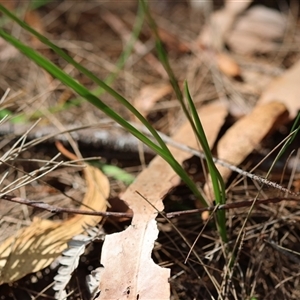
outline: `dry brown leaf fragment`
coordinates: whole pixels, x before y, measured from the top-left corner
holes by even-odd
[[[19,51],[13,46],[4,40],[5,39],[0,38],[0,61],[7,61],[10,59],[15,58],[19,55]]]
[[[216,56],[217,63],[218,67],[222,73],[223,72],[226,75],[232,77],[241,77],[241,70],[238,64],[237,63],[230,55],[223,52],[221,53],[217,53]]]
[[[163,28],[159,27],[161,28],[158,28],[158,33],[161,40],[167,47],[174,51],[181,53],[185,53],[190,51],[190,47],[176,36],[169,32],[167,29]]]
[[[0,4],[7,8],[7,9],[12,10],[16,9],[16,7],[18,6],[18,2],[20,1],[14,0],[9,0],[11,1],[4,0],[0,0]]]
[[[290,119],[294,119],[298,113],[300,109],[300,102],[299,98],[300,92],[300,86],[299,82],[300,74],[300,60],[295,64],[282,75],[276,78],[270,83],[262,94],[259,100],[258,99],[258,104],[263,104],[268,103],[275,100],[280,101],[286,105],[289,111],[290,115]]]
[[[38,12],[34,10],[30,10],[26,12],[25,17],[25,22],[27,23],[37,31],[42,34],[44,34],[45,29],[43,23],[43,22]],[[35,36],[31,36],[32,43],[34,47],[38,47],[44,44],[36,37]]]
[[[250,114],[243,117],[239,120],[230,128],[226,132],[217,144],[217,157],[222,160],[237,166],[255,149],[266,135],[272,130],[278,127],[285,122],[288,116],[288,112],[285,105],[279,102],[274,101],[264,105],[257,105]],[[225,183],[226,183],[232,171],[218,164],[217,167]],[[209,199],[214,199],[210,182],[206,184],[204,189]]]
[[[138,176],[133,184],[128,187],[122,198],[129,206],[133,210],[134,216],[131,224],[125,231],[107,236],[102,249],[101,262],[104,268],[100,284],[101,293],[98,299],[137,299],[141,300],[150,299],[169,299],[170,295],[170,291],[168,280],[170,273],[168,269],[161,268],[154,263],[151,258],[151,254],[155,240],[158,234],[157,225],[155,219],[159,211],[163,210],[163,206],[162,199],[171,188],[178,184],[180,180],[171,167],[160,157],[155,157],[146,169]],[[203,107],[200,111],[200,117],[210,146],[212,147],[227,114],[227,108],[220,104],[213,104]],[[192,147],[198,146],[192,130],[189,124],[185,123],[176,133],[173,138],[177,141]],[[169,147],[176,160],[180,163],[189,158],[190,154],[178,149]],[[137,191],[142,194],[147,200],[147,201],[135,192]]]
[[[198,43],[202,46],[206,47],[211,48],[218,51],[222,51],[224,46],[225,40],[228,34],[232,28],[237,18],[250,4],[253,0],[247,0],[243,1],[225,1],[225,7],[215,12],[211,15],[209,20],[202,31],[198,39]]]
[[[86,226],[95,226],[103,218],[99,216],[77,215],[65,221],[52,221],[35,218],[30,226],[21,229],[14,235],[5,240],[0,246],[0,284],[13,282],[32,272],[36,272],[46,267],[54,261],[62,252],[67,246],[67,242],[74,236],[83,233]],[[86,165],[84,172],[87,185],[87,191],[84,197],[81,207],[83,209],[89,208],[94,211],[106,211],[106,200],[109,194],[109,182],[106,176],[98,169],[94,167]]]
[[[287,21],[286,17],[281,13],[273,9],[265,7],[261,5],[258,5],[251,8],[241,17],[237,21],[231,33],[227,37],[226,41],[232,50],[237,53],[246,55],[258,53],[265,53],[276,50],[282,45],[278,42],[283,39]]]
[[[142,88],[137,96],[134,100],[134,104],[137,110],[143,115],[147,115],[150,111],[157,101],[161,100],[164,97],[172,92],[172,88],[170,84],[168,83],[158,83],[160,84],[148,85]]]

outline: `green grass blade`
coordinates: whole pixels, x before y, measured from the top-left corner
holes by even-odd
[[[175,75],[171,67],[169,62],[167,53],[164,48],[161,40],[158,33],[158,29],[155,21],[152,17],[146,0],[139,0],[143,8],[149,24],[154,36],[156,45],[156,49],[158,54],[159,59],[167,73],[171,84],[175,92],[177,98],[182,108],[184,113],[190,124],[195,134],[199,140],[199,136],[197,130],[188,110],[188,108],[185,103],[184,98],[182,93]]]
[[[226,199],[225,192],[225,185],[223,180],[220,174],[213,161],[212,153],[208,144],[204,130],[197,112],[196,108],[190,95],[187,82],[185,82],[185,92],[188,102],[191,113],[197,132],[198,139],[200,143],[206,158],[207,164],[212,182],[213,189],[215,198],[217,204],[225,204]],[[217,212],[218,226],[221,237],[224,242],[227,242],[226,225],[226,219],[225,210],[219,210]]]
[[[150,27],[153,33],[155,38],[156,48],[159,58],[161,62],[169,77],[170,82],[175,92],[177,98],[181,101],[183,101],[183,96],[177,80],[171,67],[169,63],[167,54],[164,48],[158,33],[157,25],[151,15],[148,5],[147,1],[141,0],[139,0],[139,3],[143,9],[144,12],[146,16]]]
[[[157,151],[159,147],[153,143],[150,139],[145,140],[143,135],[138,132],[133,126],[126,121],[87,89],[76,81],[74,79],[59,68],[41,55],[31,48],[25,45],[4,31],[0,29],[0,36],[13,45],[17,48],[28,57],[50,73],[54,77],[58,79],[63,83],[68,86],[91,103],[104,112],[118,123],[140,139],[149,144]]]
[[[158,142],[163,150],[171,155],[170,151],[166,145],[157,133],[144,117],[123,97],[113,89],[107,85],[91,72],[84,67],[78,63],[61,49],[51,42],[45,37],[36,31],[27,24],[18,18],[4,7],[0,4],[0,10],[5,14],[12,19],[22,27],[39,39],[41,42],[48,46],[56,53],[62,58],[72,65],[81,72],[96,83],[111,95],[130,111],[139,119],[144,126],[146,126],[153,136]]]
[[[106,175],[124,183],[124,184],[128,186],[129,185],[134,181],[136,177],[124,170],[115,165],[111,165],[103,163],[99,161],[90,161],[89,164],[98,168]]]
[[[175,75],[170,65],[168,58],[168,56],[164,48],[158,33],[157,25],[152,17],[148,6],[147,1],[142,0],[138,0],[141,5],[147,18],[150,27],[154,35],[156,45],[156,49],[160,60],[169,77],[170,82],[175,92],[177,98],[182,104],[183,102],[183,95],[179,86]]]
[[[109,75],[104,81],[107,85],[109,85],[116,79],[117,75],[121,69],[125,66],[126,62],[131,54],[133,50],[135,42],[136,42],[141,32],[144,23],[145,17],[144,11],[141,6],[140,4],[139,4],[137,12],[137,16],[133,27],[131,36],[127,44],[126,45],[124,50],[117,61],[115,65],[116,65],[116,71]]]
[[[145,15],[141,5],[139,5],[136,18],[134,24],[131,35],[128,42],[125,46],[123,51],[118,59],[115,64],[116,70],[107,76],[104,80],[105,84],[111,85],[117,77],[120,72],[124,67],[127,61],[133,50],[134,45],[140,34],[144,23]],[[67,103],[49,108],[49,113],[56,113],[67,109],[74,106],[77,106],[86,100],[81,97],[72,99]],[[106,91],[102,87],[98,87],[91,91],[95,96],[100,96]],[[37,111],[33,117],[38,118],[44,115],[41,111]]]
[[[40,7],[44,6],[49,3],[53,1],[54,0],[40,0],[38,1],[30,1],[30,9],[34,10]]]
[[[0,30],[0,36],[13,45],[20,51],[33,61],[67,86],[101,110],[107,115],[114,120],[148,146],[164,159],[182,179],[196,196],[200,199],[203,205],[207,206],[205,200],[197,188],[194,182],[190,178],[179,163],[174,158],[168,148],[168,151],[158,146],[115,112],[87,89],[47,59],[31,48],[27,46],[1,29]],[[156,131],[153,129],[157,135]]]
[[[289,135],[291,136],[286,140],[278,154],[276,156],[265,177],[266,178],[268,178],[275,165],[283,154],[294,140],[298,134],[300,129],[300,124],[299,126],[300,118],[300,112],[299,112],[294,122]]]
[[[277,156],[276,159],[279,160],[280,158],[287,149],[289,145],[293,142],[299,132],[300,128],[300,112],[299,112],[295,120],[291,129],[290,134],[293,133],[292,135],[283,146],[281,150]]]

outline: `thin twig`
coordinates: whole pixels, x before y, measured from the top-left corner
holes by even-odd
[[[104,212],[90,211],[78,209],[61,208],[59,207],[50,205],[41,201],[34,201],[27,199],[10,195],[6,195],[0,194],[0,199],[26,205],[37,208],[43,209],[53,213],[59,213],[63,212],[70,213],[86,215],[104,216],[108,217],[111,216],[118,217],[122,217],[133,218],[133,213],[109,212]],[[300,199],[294,198],[269,198],[267,199],[254,199],[242,201],[220,205],[205,207],[199,209],[195,209],[182,211],[171,212],[164,215],[168,218],[172,218],[178,216],[180,216],[207,211],[213,212],[219,210],[225,210],[237,208],[250,207],[255,200],[255,205],[267,204],[274,203],[278,203],[282,201],[300,201]]]
[[[113,216],[114,217],[123,217],[132,218],[133,214],[132,213],[112,212],[103,212],[86,210],[76,209],[62,208],[55,206],[50,205],[41,201],[34,201],[27,199],[10,195],[0,195],[0,199],[1,199],[16,203],[23,204],[33,207],[43,209],[48,211],[52,213],[60,213],[64,212],[67,213],[71,213],[85,215],[104,216],[109,217]]]
[[[234,172],[246,177],[277,189],[281,191],[297,197],[299,195],[298,194],[291,191],[274,182],[267,179],[251,173],[241,169],[225,161],[219,159],[215,157],[213,157],[213,162],[229,169]],[[163,141],[172,146],[176,148],[193,154],[205,160],[206,160],[205,154],[202,152],[198,150],[188,146],[182,144],[178,142],[177,142],[168,136],[160,132],[158,132]],[[139,124],[131,123],[133,125],[139,130],[143,132],[145,134],[149,136],[149,131],[145,128]],[[289,136],[285,138],[285,140],[291,136],[294,132],[293,132],[289,134]]]
[[[265,242],[273,248],[278,251],[282,253],[295,263],[299,264],[300,266],[300,259],[298,258],[300,255],[300,253],[291,250],[281,246],[282,245],[279,245],[274,241],[270,239],[264,239]]]
[[[291,198],[279,198],[257,199],[253,199],[249,200],[241,201],[219,205],[200,208],[201,209],[196,209],[181,211],[171,212],[166,214],[167,219],[168,218],[172,218],[176,216],[180,216],[190,214],[196,213],[200,213],[206,211],[214,211],[228,209],[240,208],[245,207],[251,207],[255,201],[255,206],[262,205],[260,204],[278,203],[282,201],[300,201],[300,199],[298,198],[293,198],[289,197]]]

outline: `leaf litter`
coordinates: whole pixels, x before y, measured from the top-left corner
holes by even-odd
[[[176,233],[169,228],[164,231],[162,226],[165,221],[158,217],[160,232],[156,242],[158,232],[155,218],[158,212],[134,192],[137,190],[159,210],[163,209],[162,198],[166,197],[165,205],[172,208],[176,199],[182,205],[195,206],[194,200],[186,193],[168,192],[180,182],[171,169],[164,164],[156,163],[156,159],[141,173],[121,198],[134,210],[134,218],[126,231],[114,234],[105,241],[101,261],[107,269],[107,274],[102,274],[100,283],[102,290],[109,286],[111,278],[117,278],[119,285],[115,284],[110,290],[99,296],[103,298],[107,292],[124,297],[145,296],[152,291],[166,299],[170,295],[168,279],[170,272],[167,268],[171,268],[171,292],[174,299],[222,298],[245,299],[250,297],[263,298],[277,298],[298,299],[297,287],[299,279],[297,265],[291,263],[288,256],[279,252],[276,247],[270,246],[276,244],[299,252],[298,245],[299,218],[296,205],[287,201],[283,204],[262,205],[254,209],[245,228],[242,237],[238,242],[237,260],[235,268],[239,270],[222,291],[215,288],[221,286],[224,263],[220,245],[214,230],[203,227],[203,222],[199,216],[173,219],[175,225],[192,243],[199,231],[203,233],[195,246],[195,251],[204,259],[201,264],[192,254],[186,265],[182,264],[189,250]],[[294,97],[297,93],[296,83],[297,71],[293,72],[293,67],[277,79],[273,74],[269,74],[268,82],[275,81],[264,91],[268,96],[256,107],[252,101],[252,112],[247,116],[240,116],[236,122],[228,117],[223,125],[228,109],[237,95],[246,106],[250,94],[244,93],[247,82],[237,82],[232,78],[228,80],[227,76],[237,73],[246,81],[248,76],[243,76],[255,60],[260,66],[257,77],[264,68],[264,62],[272,69],[272,64],[286,68],[298,61],[299,57],[287,54],[286,60],[288,64],[272,60],[272,53],[267,52],[265,57],[256,57],[252,50],[248,52],[248,57],[238,57],[239,67],[234,64],[238,50],[232,46],[227,56],[232,59],[227,72],[227,66],[220,68],[220,73],[208,68],[209,63],[203,59],[193,81],[201,93],[210,90],[211,99],[219,99],[227,104],[214,109],[215,117],[208,113],[200,119],[208,118],[208,129],[216,128],[211,146],[217,137],[216,145],[213,149],[218,157],[221,152],[223,159],[248,170],[249,169],[247,157],[249,153],[268,152],[278,138],[286,135],[290,125],[276,118],[277,114],[266,108],[276,105],[278,115],[288,109],[292,120],[299,109],[298,102]],[[84,63],[89,63],[89,49],[95,48],[101,65],[109,66],[99,59],[105,52],[106,62],[113,62],[122,46],[107,28],[113,26],[107,19],[104,21],[89,8],[89,4],[84,8],[79,3],[73,13],[79,18],[68,18],[66,14],[71,12],[69,7],[53,9],[65,18],[46,22],[45,31],[55,32],[55,28],[65,28],[65,36],[72,36],[74,26],[78,25],[78,36],[84,37],[88,28],[106,28],[101,38],[93,34],[98,30],[89,30],[89,42],[76,41],[65,46],[72,52],[73,46],[81,45],[80,56]],[[139,71],[132,84],[125,75],[114,85],[130,99],[138,99],[140,91],[146,86],[154,87],[157,82],[157,74],[161,74],[159,80],[160,84],[164,75],[161,71],[151,70],[151,64],[144,62],[142,52],[134,56],[134,68]],[[218,27],[223,29],[217,41],[215,57],[224,62],[223,43],[229,43],[235,29],[236,19],[242,20],[250,10],[244,11],[251,2],[244,2],[238,10],[227,3],[224,11],[228,19]],[[184,26],[188,23],[188,8],[180,2],[168,10],[168,14],[157,14],[158,23],[161,19],[170,26],[162,26],[165,31],[172,31],[170,35],[174,35],[174,27],[186,31],[190,44],[196,42],[198,32],[191,33],[190,29]],[[81,120],[86,125],[99,119],[99,114],[85,103],[79,109],[75,107],[58,115],[67,123],[73,124],[74,120]],[[245,179],[243,183],[228,190],[227,201],[233,202],[242,199],[254,199],[257,195],[257,189],[251,182]],[[248,208],[231,209],[227,214],[229,231],[232,243],[236,241],[242,224],[248,213]],[[170,53],[171,63],[174,67],[179,79],[183,81],[187,73],[187,69],[193,66],[195,56],[190,58],[186,52],[182,57],[178,57],[179,51],[174,50],[174,54]],[[177,107],[158,114],[156,121],[162,120],[164,133],[176,132],[174,128],[180,118]],[[128,4],[120,16],[112,5],[105,8],[114,12],[113,16],[106,14],[116,24],[114,17],[131,27],[132,7]],[[15,110],[20,100],[24,103],[32,103],[29,95],[36,96],[34,90],[36,85],[31,82],[27,86],[26,98],[9,98],[7,104],[11,110]],[[20,88],[12,81],[15,66],[9,68],[3,87],[11,87],[13,92],[17,92]],[[53,93],[49,93],[49,98],[37,97],[45,103],[45,108],[55,103],[56,99]],[[43,92],[48,89],[50,78],[41,73],[40,79]],[[107,69],[91,64],[101,79],[107,74]],[[204,188],[205,178],[201,168],[195,179],[199,181],[199,186]],[[260,196],[267,198],[278,193],[265,188]],[[193,134],[188,135],[183,131],[180,142],[192,141]],[[128,117],[109,97],[105,96],[107,101],[119,111]],[[84,27],[80,27],[82,16],[87,21],[94,18],[94,24],[86,22]],[[290,180],[289,170],[283,176],[283,186]],[[29,113],[35,111],[37,102],[33,106],[27,105],[26,109]],[[185,160],[191,156],[181,151],[180,162]],[[31,68],[25,67],[19,74],[21,78]],[[150,39],[149,32],[145,31],[141,40]],[[120,238],[124,232],[125,241],[115,240],[114,236]],[[123,252],[118,251],[122,245],[129,245]],[[184,22],[179,22],[182,13],[186,13]],[[257,118],[252,116],[261,109],[261,116]],[[211,267],[208,275],[202,264]],[[224,175],[224,179],[231,183],[229,174]],[[263,107],[264,101],[281,101],[270,103]],[[277,126],[277,130],[270,132],[272,124]],[[219,284],[213,285],[209,278],[213,278]],[[152,259],[165,268],[160,268],[153,263]],[[184,37],[177,35],[175,29],[175,35],[179,41]],[[253,89],[260,92],[258,83]],[[146,275],[147,282],[139,279]],[[128,283],[133,277],[136,284]],[[24,66],[27,62],[25,60],[19,63]],[[122,38],[128,33],[120,32]],[[222,116],[218,116],[218,111],[223,111]],[[153,97],[153,103],[160,99]],[[294,74],[289,80],[288,73]],[[263,168],[258,171],[265,175]],[[81,18],[76,13],[82,11]],[[24,76],[30,79],[37,76]],[[244,45],[238,38],[236,42]],[[289,90],[295,91],[288,95]],[[192,146],[197,149],[197,143]],[[245,143],[246,132],[248,137]],[[117,252],[116,256],[110,255]]]
[[[155,218],[158,212],[163,210],[163,205],[162,201],[167,192],[173,187],[179,184],[179,179],[172,168],[160,157],[156,157],[145,170],[140,173],[132,185],[131,184],[122,196],[122,198],[129,206],[132,210],[134,215],[131,226],[122,232],[107,236],[103,246],[101,264],[105,267],[101,277],[100,287],[101,293],[99,299],[110,299],[116,297],[119,299],[147,299],[151,298],[158,299],[170,299],[170,289],[168,286],[169,270],[160,268],[152,262],[150,258],[153,246],[158,234],[158,230],[156,226]],[[227,110],[224,106],[216,104],[212,104],[204,107],[199,113],[207,136],[210,147],[214,144],[215,140],[227,114]],[[174,134],[174,139],[192,147],[197,147],[197,142],[189,123],[187,122]],[[170,148],[174,157],[178,162],[182,162],[190,157],[190,154],[174,148]],[[138,191],[147,199],[147,203],[137,192]]]
[[[98,224],[102,217],[100,216],[89,216],[77,215],[69,219],[61,222],[53,221],[37,218],[34,219],[31,225],[20,230],[3,242],[0,247],[0,264],[1,268],[0,279],[0,283],[10,283],[21,278],[30,273],[38,271],[50,265],[62,252],[66,247],[66,243],[74,236],[84,232],[84,227],[88,226],[92,227]],[[104,211],[106,208],[106,200],[109,194],[109,184],[108,180],[100,170],[94,167],[86,165],[84,171],[87,184],[87,191],[82,202],[82,208],[88,207],[93,211]],[[76,159],[76,156],[64,151],[68,157]]]

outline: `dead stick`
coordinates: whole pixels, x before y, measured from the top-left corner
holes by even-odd
[[[298,198],[293,198],[289,197],[291,198],[279,198],[257,199],[253,199],[249,200],[241,201],[219,205],[206,207],[198,209],[187,210],[183,211],[178,211],[165,214],[167,218],[172,218],[176,216],[180,216],[190,214],[196,213],[200,213],[206,211],[212,211],[223,210],[246,207],[251,207],[255,201],[254,206],[262,205],[260,204],[278,203],[285,200],[288,201],[300,201],[300,199]]]
[[[62,208],[50,205],[41,201],[34,201],[27,199],[22,198],[11,195],[1,195],[0,198],[1,199],[16,203],[23,204],[33,207],[43,209],[53,213],[59,213],[63,212],[70,213],[86,215],[91,215],[102,216],[111,217],[109,216],[118,217],[123,217],[132,218],[133,214],[132,213],[112,212],[103,212],[86,210],[76,209]]]
[[[78,209],[74,209],[62,208],[50,205],[45,203],[41,201],[34,201],[11,195],[0,195],[0,199],[26,205],[37,208],[43,209],[53,213],[59,213],[63,212],[70,213],[86,215],[93,215],[111,217],[120,217],[133,218],[133,213],[111,212],[107,212],[91,211]],[[255,206],[263,204],[278,203],[282,201],[300,201],[300,199],[294,198],[269,198],[267,199],[254,199],[232,203],[225,204],[221,205],[212,206],[196,209],[181,211],[171,212],[166,214],[166,218],[173,218],[173,217],[196,213],[200,213],[206,211],[210,211],[225,210],[237,208],[250,207],[255,200]]]

